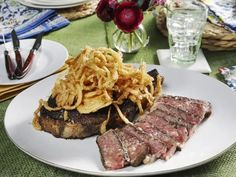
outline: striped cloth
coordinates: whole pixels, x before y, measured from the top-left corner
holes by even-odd
[[[44,32],[44,33],[62,28],[70,23],[68,20],[63,17],[58,15],[55,10],[49,9],[37,9],[24,6],[14,0],[5,0],[0,3],[0,30],[1,34],[0,38],[0,42],[3,42],[3,36],[4,34],[5,38],[6,41],[10,41],[11,37],[10,32],[11,34],[12,29],[15,29],[19,39],[23,39],[32,37],[40,33]]]

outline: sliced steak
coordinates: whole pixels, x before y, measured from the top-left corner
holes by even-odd
[[[172,115],[169,111],[164,111],[157,108],[157,109],[152,112],[154,114],[157,116],[162,118],[169,122],[171,123],[169,124],[175,124],[177,126],[182,126],[188,128],[186,129],[190,129],[192,128],[194,124],[192,124],[188,122],[184,121],[184,119],[180,119],[182,118],[180,116],[176,116]]]
[[[149,152],[149,148],[147,144],[141,141],[134,136],[131,135],[125,132],[121,129],[115,129],[115,133],[117,136],[122,145],[123,149],[128,155],[130,164],[133,166],[137,166],[141,164],[145,158],[146,156]]]
[[[189,112],[195,116],[197,116],[201,115],[201,109],[205,110],[202,112],[207,112],[208,114],[207,113],[208,117],[211,112],[211,106],[210,102],[196,99],[180,96],[173,96],[167,95],[165,96],[160,97],[159,101],[162,102],[169,103],[173,105],[174,106],[178,107],[179,109],[186,110],[188,112]]]
[[[119,169],[124,167],[128,164],[128,160],[124,151],[122,145],[116,136],[114,132],[114,130],[109,130],[102,135],[97,137],[97,140],[96,140],[101,156],[102,161],[105,168],[109,170],[114,170]]]
[[[130,164],[134,166],[139,165],[143,161],[144,164],[152,162],[159,158],[166,160],[172,157],[172,156],[176,151],[177,148],[182,148],[184,144],[188,139],[190,135],[194,132],[195,128],[200,124],[202,120],[210,116],[211,112],[211,105],[209,102],[183,97],[164,96],[157,99],[152,109],[141,116],[132,124],[127,125],[122,128],[114,130],[113,132],[120,143],[119,148],[122,147],[123,151],[124,166]]]
[[[177,108],[171,105],[164,103],[156,103],[155,106],[155,110],[157,109],[162,111],[164,112],[168,112],[168,114],[172,115],[174,117],[179,117],[179,118],[184,120],[182,121],[193,125],[197,125],[200,121],[200,120],[195,118],[190,114],[187,112]]]
[[[165,95],[167,96],[162,96],[157,99],[154,104],[150,112],[156,111],[155,112],[155,114],[160,117],[171,123],[176,125],[176,127],[180,127],[182,126],[187,128],[189,136],[193,134],[195,130],[202,120],[210,116],[211,112],[211,105],[209,102],[190,98],[178,96],[173,96]]]
[[[164,133],[170,137],[176,140],[177,142],[177,144],[180,148],[183,147],[184,143],[187,141],[188,137],[187,135],[188,135],[187,129],[184,127],[179,127],[177,128],[170,124],[165,120],[157,116],[156,116],[154,112],[152,112],[148,114],[147,115],[142,117],[142,119],[138,119],[138,122],[146,122],[153,125],[156,128],[160,131]]]
[[[163,155],[162,154],[166,153],[167,149],[167,148],[160,140],[156,139],[155,139],[151,136],[132,125],[127,125],[121,129],[123,130],[123,131],[132,136],[134,136],[141,141],[146,143],[149,147],[150,150],[148,155],[145,158],[144,163],[150,163],[159,158]]]
[[[154,104],[151,110],[152,111],[157,109],[168,112],[174,116],[178,115],[179,117],[183,119],[187,122],[196,125],[194,124],[199,124],[203,119],[209,117],[211,113],[211,105],[209,102],[195,99],[187,98],[188,97],[175,96],[165,95],[167,96],[162,96],[157,99]]]
[[[167,160],[171,157],[173,156],[173,155],[176,151],[177,146],[177,142],[175,140],[163,133],[152,125],[152,124],[145,122],[137,122],[136,124],[135,122],[135,127],[139,128],[145,132],[146,133],[153,137],[154,139],[158,139],[159,140],[167,147],[167,151],[166,152],[162,154],[161,158],[165,160]]]

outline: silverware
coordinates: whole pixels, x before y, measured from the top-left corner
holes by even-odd
[[[40,48],[43,35],[43,33],[42,33],[38,35],[32,48],[30,51],[28,56],[25,62],[24,63],[23,68],[22,66],[21,72],[18,76],[18,74],[16,74],[16,78],[19,79],[23,78],[29,71],[31,67],[33,62],[32,63],[35,54],[35,50],[36,51]]]
[[[4,50],[5,66],[8,76],[9,79],[11,80],[15,79],[15,73],[14,75],[15,70],[15,67],[9,55],[9,53],[7,49],[6,50],[5,38],[4,34],[2,34],[4,46],[5,49]]]
[[[16,65],[15,73],[16,77],[18,75],[22,75],[22,69],[23,65],[22,62],[22,58],[19,50],[20,46],[20,43],[16,33],[14,29],[13,29],[11,33],[13,44],[14,51],[15,53],[15,58],[17,66]]]

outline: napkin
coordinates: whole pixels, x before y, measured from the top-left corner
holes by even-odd
[[[29,87],[38,82],[38,81],[43,79],[44,78],[31,82],[23,83],[22,84],[8,85],[0,85],[0,102],[4,101],[11,98],[15,96],[25,89]],[[53,73],[51,75],[63,72],[64,71],[67,69],[67,65],[65,65],[67,64],[63,65],[60,69]],[[47,76],[43,78],[49,77]]]
[[[3,39],[3,34],[5,38],[5,41],[11,41],[11,34],[12,29],[15,29],[19,39],[23,39],[32,37],[40,33],[44,32],[44,33],[62,28],[70,23],[67,19],[57,14],[55,10],[51,9],[39,9],[27,7],[14,0],[10,0],[6,1],[1,1],[0,4],[0,22],[1,20],[0,26],[0,30],[1,34],[0,38],[0,42],[4,42]]]
[[[223,76],[225,80],[227,85],[233,90],[236,92],[236,66],[232,66],[228,67],[220,67],[219,69],[219,73]]]
[[[5,85],[0,85],[0,102],[4,101],[11,98],[15,96],[22,91],[35,83],[36,82],[29,82],[31,83],[20,84],[7,86]]]
[[[157,49],[157,54],[159,61],[160,65],[170,67],[178,68],[182,68],[190,70],[197,71],[203,73],[210,73],[211,71],[211,69],[201,49],[200,49],[195,63],[188,65],[182,64],[178,64],[171,62],[170,57],[170,50],[168,49],[159,49],[158,51]]]
[[[200,0],[208,7],[209,11],[209,15],[208,20],[212,23],[223,27],[231,31],[236,32],[236,1],[234,0]]]

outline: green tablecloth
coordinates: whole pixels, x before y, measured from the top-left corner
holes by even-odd
[[[42,176],[76,176],[80,177],[89,175],[80,174],[63,170],[49,166],[32,158],[21,151],[10,141],[5,132],[3,122],[6,109],[11,100],[9,100],[4,102],[0,103],[0,176]],[[114,26],[113,24],[104,24],[94,16],[89,17],[72,22],[69,26],[58,31],[53,32],[45,36],[46,39],[54,40],[59,42],[66,46],[69,51],[69,54],[73,56],[77,55],[79,51],[87,45],[94,47],[99,47],[104,46],[113,47],[111,39],[112,33]],[[235,146],[218,158],[204,165],[191,169],[175,173],[174,173],[159,176],[164,177],[170,176],[173,177],[177,176],[184,177],[236,177],[236,144]],[[152,64],[158,64],[158,60],[156,54],[156,50],[159,48],[168,48],[167,39],[157,30],[154,18],[150,15],[146,15],[144,22],[145,27],[150,37],[150,41],[147,47],[134,54],[128,54],[124,55],[124,62],[139,62],[142,60]],[[218,67],[223,66],[236,65],[236,52],[210,52],[204,50],[204,53],[210,65],[213,72],[209,75],[212,77],[220,78],[217,71]]]

